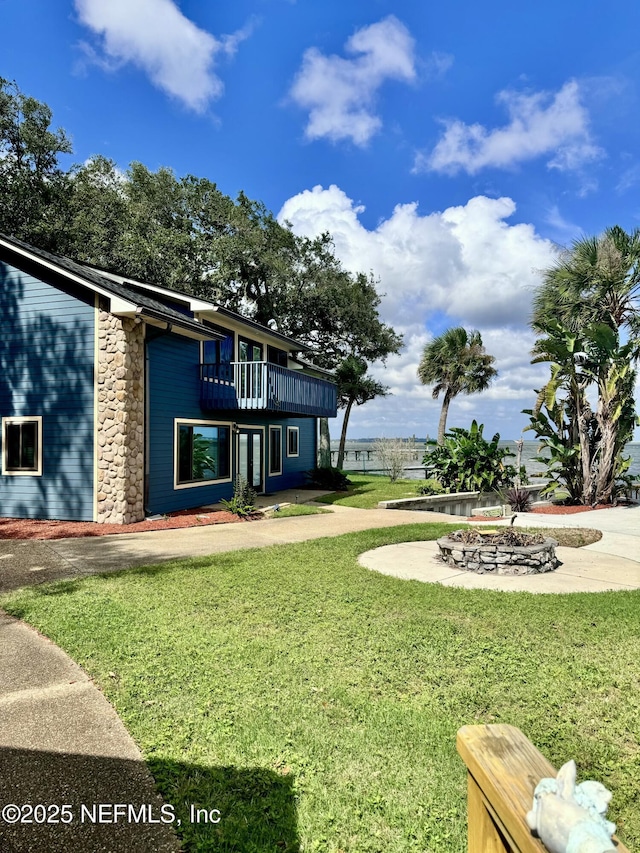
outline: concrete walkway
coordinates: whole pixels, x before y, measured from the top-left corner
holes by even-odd
[[[146,816],[159,817],[162,801],[139,751],[112,706],[90,680],[84,671],[54,644],[23,623],[13,619],[0,611],[0,849],[5,853],[63,853],[70,851],[124,853],[174,852],[181,848],[171,825],[149,822],[133,823],[120,818],[116,823],[110,804],[119,803],[148,806]],[[21,817],[32,819],[32,823],[10,823],[18,813],[11,806],[45,804],[48,811],[34,815],[23,809]],[[107,804],[100,823],[97,812],[93,818],[94,804]],[[70,806],[62,812],[56,811],[55,806]],[[44,818],[57,822],[40,822]]]
[[[160,853],[180,850],[172,826],[157,822],[161,803],[142,757],[112,707],[80,668],[58,648],[28,626],[0,612],[0,805],[30,803],[70,805],[71,822],[48,825],[0,823],[0,850],[10,853],[66,853],[70,851],[122,853]],[[80,539],[40,541],[0,540],[0,592],[51,580],[75,578],[174,559],[277,544],[292,543],[366,529],[436,521],[456,523],[452,516],[414,511],[362,510],[333,506],[331,515],[304,516],[247,523]],[[466,587],[478,584],[491,589],[532,589],[549,592],[586,592],[640,587],[640,507],[563,516],[518,516],[516,524],[587,526],[605,530],[602,541],[581,550],[558,549],[563,566],[551,575],[534,578],[491,578],[452,572],[433,560],[434,543],[411,543],[381,548],[362,556],[364,565],[401,577]],[[111,803],[131,804],[138,815],[144,805],[143,823],[115,817]],[[90,820],[96,803],[106,804],[102,823]]]
[[[46,581],[81,577],[97,573],[115,571],[134,566],[155,564],[174,559],[196,557],[248,548],[293,543],[368,529],[434,521],[456,522],[450,515],[413,511],[361,510],[333,505],[329,514],[270,519],[239,524],[216,525],[138,533],[54,540],[0,540],[0,593]]]

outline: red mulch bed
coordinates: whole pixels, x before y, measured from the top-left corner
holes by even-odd
[[[531,513],[549,515],[567,515],[598,510],[613,508],[613,504],[599,504],[595,506],[571,505],[550,504],[548,505],[532,507],[529,511]],[[499,520],[495,517],[482,517],[474,516],[466,518],[469,521],[485,521],[489,522]],[[620,501],[617,506],[626,506],[631,505],[624,501]]]
[[[98,536],[133,533],[227,523],[237,523],[245,520],[229,512],[222,510],[198,509],[177,511],[157,520],[147,520],[126,525],[83,522],[40,520],[8,518],[0,518],[0,539],[37,539],[41,540]]]
[[[584,512],[588,512],[594,510],[601,510],[613,508],[613,504],[599,504],[595,506],[571,505],[555,505],[535,507],[530,510],[531,513],[562,515],[574,514]],[[617,506],[623,506],[622,501]]]

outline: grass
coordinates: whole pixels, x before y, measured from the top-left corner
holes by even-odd
[[[437,538],[452,527],[438,524],[420,524],[234,553],[33,588],[3,597],[2,606],[52,638],[88,671],[114,705],[146,757],[162,793],[183,819],[180,831],[188,851],[368,853],[462,853],[466,848],[465,768],[455,752],[455,732],[463,724],[506,722],[518,726],[557,767],[574,757],[581,778],[597,778],[614,792],[610,815],[618,824],[620,837],[631,848],[640,844],[640,687],[637,661],[640,650],[640,592],[624,592],[559,596],[465,590],[392,578],[367,571],[356,562],[361,551],[396,542]],[[219,826],[189,825],[186,811],[190,804],[222,812]]]
[[[418,480],[401,479],[392,484],[389,477],[384,475],[364,474],[359,474],[349,471],[348,476],[353,485],[349,488],[349,492],[335,492],[316,499],[318,502],[367,509],[376,507],[379,501],[413,497],[417,497],[417,489],[420,484]]]
[[[271,513],[269,517],[277,518],[281,518],[331,513],[331,511],[320,507],[311,506],[303,504],[290,504],[287,506],[283,506],[278,510]]]
[[[517,528],[527,532],[538,532],[548,537],[554,538],[560,546],[569,547],[582,547],[599,541],[602,537],[602,532],[596,529],[584,528],[574,528],[552,527],[548,528],[532,527]]]

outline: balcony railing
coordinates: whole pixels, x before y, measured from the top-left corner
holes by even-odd
[[[337,404],[336,387],[333,383],[267,362],[234,362],[221,364],[201,364],[201,404],[204,409],[253,410],[273,411],[288,414],[309,415],[323,417],[335,417]]]

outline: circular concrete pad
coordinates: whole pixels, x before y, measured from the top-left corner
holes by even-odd
[[[372,570],[403,579],[410,579],[470,589],[487,589],[503,591],[523,591],[535,593],[558,593],[599,592],[617,590],[631,590],[640,588],[640,562],[584,548],[558,547],[555,552],[560,564],[556,570],[542,574],[514,576],[483,574],[459,570],[445,564],[439,558],[439,550],[436,541],[422,541],[385,546],[360,554],[359,563]]]

